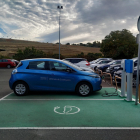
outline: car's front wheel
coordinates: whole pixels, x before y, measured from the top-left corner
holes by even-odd
[[[89,83],[83,82],[81,83],[80,83],[77,85],[76,92],[82,96],[86,96],[90,94],[92,91],[92,87]]]
[[[17,81],[14,85],[13,90],[14,88],[14,93],[19,96],[21,96],[26,95],[29,91],[28,85],[24,82],[20,81],[18,83]]]

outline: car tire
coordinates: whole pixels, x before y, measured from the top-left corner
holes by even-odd
[[[77,93],[82,96],[85,96],[89,95],[92,91],[92,87],[89,83],[85,82],[82,82],[78,84],[76,88],[76,93]]]
[[[8,63],[7,68],[11,68],[11,64],[10,66]]]
[[[13,87],[14,93],[19,96],[23,96],[27,94],[29,92],[29,88],[27,84],[25,82],[19,81],[15,83]]]
[[[97,67],[96,65],[94,68],[95,72],[97,68]]]

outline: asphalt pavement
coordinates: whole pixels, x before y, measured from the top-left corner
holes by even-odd
[[[53,129],[42,129],[44,128],[38,129],[39,128],[31,129],[13,129],[11,128],[7,129],[1,128],[0,130],[0,140],[32,140],[44,139],[53,140],[72,140],[70,139],[77,140],[100,140],[111,140],[109,139],[118,140],[130,140],[132,139],[139,140],[140,134],[140,130],[136,129],[137,128],[131,129],[114,129],[108,129],[110,128],[105,129],[99,128],[101,129],[80,129],[82,130],[76,129]],[[9,81],[10,76],[13,69],[0,69],[0,98],[1,98],[7,95],[13,91],[9,88],[8,80]],[[106,86],[106,83],[102,83],[105,84]],[[1,127],[1,123],[0,126]]]
[[[9,81],[11,74],[11,73],[13,69],[11,68],[12,69],[0,68],[0,98],[4,97],[5,96],[11,92],[13,91],[9,88]]]

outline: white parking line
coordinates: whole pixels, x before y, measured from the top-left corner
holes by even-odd
[[[12,92],[7,95],[1,98],[0,101],[3,100],[5,99],[3,98],[5,98],[11,94],[14,92]]]
[[[7,129],[128,129],[132,130],[133,128],[133,130],[140,129],[140,127],[0,127],[0,129],[4,129],[2,130]]]
[[[13,101],[11,100],[15,101],[18,100],[16,101],[21,100],[27,101],[25,100],[29,101],[28,100],[40,101],[43,100],[41,101],[45,100],[43,101],[48,100],[125,100],[123,99],[2,99],[5,101]]]

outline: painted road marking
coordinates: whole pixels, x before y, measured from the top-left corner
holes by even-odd
[[[88,100],[125,100],[123,99],[3,99],[3,101],[12,101],[12,100],[14,101],[18,100],[16,101],[22,100],[27,101],[31,100],[38,101],[42,101],[45,100],[43,101],[48,100],[57,100],[55,101],[60,100],[85,100],[83,101]]]
[[[128,129],[133,130],[131,129],[135,130],[140,129],[140,127],[0,127],[0,129],[4,129],[2,130],[7,129]]]
[[[0,101],[3,100],[5,99],[3,98],[5,98],[11,94],[14,92],[12,92],[7,95],[1,98]]]
[[[75,106],[71,106],[67,105],[68,106],[64,106],[64,110],[63,113],[58,111],[60,108],[59,106],[55,107],[54,108],[54,112],[60,114],[66,114],[64,115],[75,114],[77,113],[81,110],[79,108]],[[72,112],[72,109],[73,111],[76,107],[76,111]],[[73,110],[73,108],[74,108],[74,109]]]

